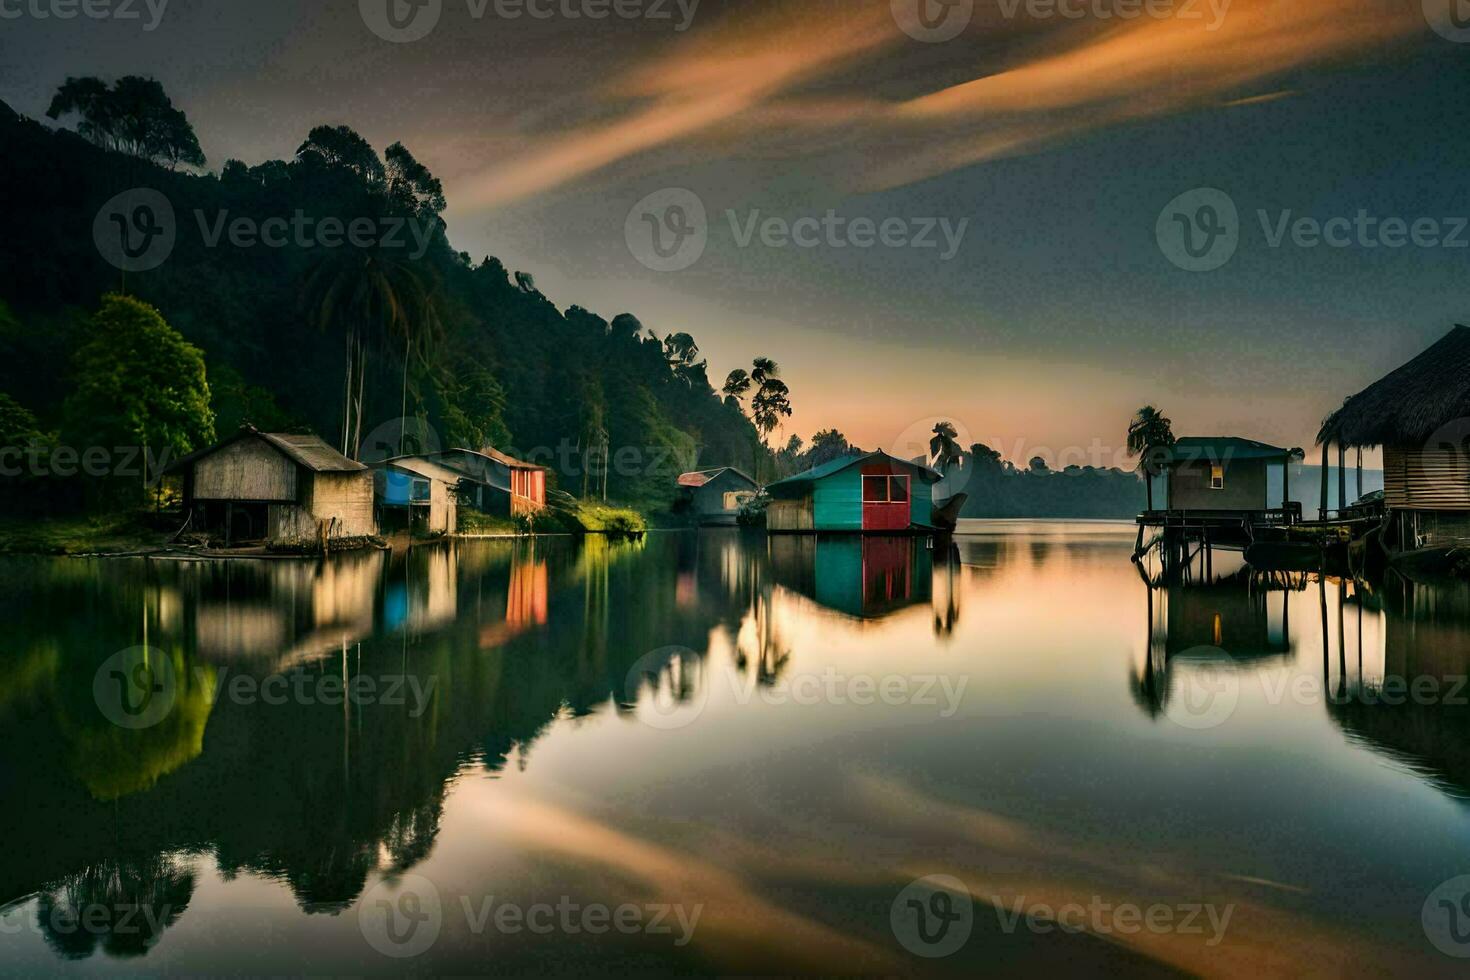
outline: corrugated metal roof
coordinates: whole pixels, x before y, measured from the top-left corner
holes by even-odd
[[[898,458],[880,450],[869,453],[851,454],[831,461],[769,485],[767,490],[798,484],[818,481],[855,465],[879,458],[919,471],[921,476],[928,482],[933,483],[942,479],[941,474],[929,467],[912,461]]]
[[[453,485],[465,477],[458,470],[419,456],[406,456],[385,460],[380,465],[405,471],[426,478]]]
[[[1286,456],[1290,450],[1256,441],[1237,437],[1191,437],[1178,438],[1170,450],[1173,459],[1177,461],[1211,460],[1216,461],[1268,458],[1278,460]]]
[[[325,443],[320,437],[311,434],[269,433],[262,432],[247,424],[233,434],[211,446],[198,450],[176,460],[168,466],[166,472],[180,472],[198,460],[222,449],[243,438],[258,437],[281,452],[294,462],[314,472],[357,472],[367,470],[367,465],[349,459]]]
[[[349,459],[328,445],[318,436],[309,434],[267,433],[258,431],[254,433],[266,440],[301,465],[315,472],[353,472],[368,469],[363,463]]]
[[[726,472],[731,472],[753,486],[759,486],[756,482],[741,471],[734,467],[726,466],[700,471],[691,471],[678,476],[676,482],[679,487],[698,488],[711,482]]]

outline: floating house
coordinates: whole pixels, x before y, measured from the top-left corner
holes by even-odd
[[[1323,494],[1326,509],[1326,472],[1329,445],[1338,445],[1339,481],[1344,481],[1344,455],[1347,448],[1383,447],[1386,521],[1379,538],[1390,554],[1419,551],[1440,551],[1470,545],[1470,420],[1470,327],[1459,326],[1411,361],[1349,399],[1326,420],[1317,438],[1323,450],[1324,481]]]
[[[515,458],[487,446],[481,450],[451,449],[427,454],[422,457],[455,471],[461,476],[460,501],[483,513],[505,517],[534,514],[546,507],[547,467]]]
[[[845,456],[768,486],[767,530],[778,532],[815,532],[896,533],[934,530],[932,488],[941,476],[928,466],[879,452]]]
[[[379,522],[385,531],[406,529],[419,534],[449,534],[458,530],[458,506],[462,473],[423,456],[403,456],[381,462],[373,467]]]
[[[362,463],[348,459],[314,435],[261,432],[248,424],[226,440],[177,460],[167,472],[182,475],[184,507],[192,530],[222,539],[226,547],[254,544],[285,548],[311,547],[369,537],[378,532],[374,517],[372,472]]]
[[[1287,449],[1239,437],[1186,437],[1176,440],[1164,461],[1166,510],[1232,519],[1256,516],[1265,521],[1292,521],[1300,518],[1300,507],[1289,499],[1289,477],[1291,462],[1301,456],[1300,450]]]
[[[680,497],[686,504],[695,521],[701,525],[733,526],[737,523],[741,507],[758,495],[760,487],[754,480],[731,466],[680,474],[676,481]]]

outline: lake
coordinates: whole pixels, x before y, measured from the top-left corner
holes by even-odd
[[[199,973],[474,974],[843,972],[960,975],[1044,971],[1064,975],[1463,975],[1470,948],[1470,796],[1470,588],[1256,575],[1217,553],[1210,578],[1152,588],[1130,561],[1135,527],[1121,523],[965,522],[953,541],[759,536],[736,530],[650,533],[643,541],[483,540],[314,560],[209,561],[6,559],[0,565],[9,628],[0,703],[0,769],[7,850],[0,877],[0,969],[7,973]]]

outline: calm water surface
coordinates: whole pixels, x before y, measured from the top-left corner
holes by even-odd
[[[1006,522],[968,525],[949,549],[903,540],[769,538],[725,532],[651,534],[643,543],[487,541],[312,561],[7,560],[0,567],[8,623],[0,699],[0,766],[5,854],[0,866],[0,971],[14,972],[339,973],[789,972],[798,971],[1167,975],[1463,975],[1470,947],[1470,906],[1430,897],[1446,881],[1470,872],[1470,690],[1470,590],[1389,583],[1375,591],[1313,577],[1255,579],[1219,555],[1211,580],[1151,589],[1130,562],[1132,526]],[[904,887],[927,875],[950,875],[972,896],[970,917],[947,924],[951,955],[925,959]],[[963,895],[922,894],[917,909],[959,915]],[[1396,677],[1429,678],[1438,693],[1392,697]],[[132,683],[153,683],[148,700],[129,695]]]

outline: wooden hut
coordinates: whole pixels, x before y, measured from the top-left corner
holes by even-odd
[[[1285,520],[1289,522],[1299,517],[1299,508],[1290,501],[1289,476],[1292,459],[1300,458],[1300,452],[1238,437],[1182,437],[1170,448],[1164,460],[1166,510],[1236,520],[1252,516],[1268,521]],[[1280,482],[1275,486],[1274,474],[1280,472]]]
[[[460,500],[482,513],[504,517],[533,514],[546,507],[547,467],[521,460],[486,446],[479,451],[459,448],[427,454],[423,457],[457,472],[465,482],[461,487]]]
[[[182,475],[184,504],[191,530],[221,539],[227,547],[254,543],[286,548],[308,547],[369,537],[377,533],[373,505],[373,478],[367,466],[343,456],[315,435],[260,432],[248,424],[226,440],[177,460],[168,471]]]
[[[677,479],[676,483],[680,497],[697,523],[704,526],[732,526],[737,523],[741,507],[758,495],[760,488],[756,482],[732,466],[712,469],[683,473]]]
[[[845,456],[773,484],[765,488],[771,499],[767,511],[767,530],[781,532],[843,532],[872,533],[934,530],[932,490],[940,475],[927,466],[879,452]]]
[[[1449,334],[1409,362],[1349,399],[1325,420],[1317,439],[1323,450],[1323,510],[1326,506],[1328,450],[1332,443],[1338,445],[1339,481],[1344,481],[1345,449],[1382,446],[1384,462],[1384,501],[1388,514],[1379,539],[1390,552],[1435,551],[1470,545],[1470,327],[1456,326]]]
[[[425,457],[405,456],[382,461],[374,466],[374,483],[381,526],[386,530],[406,529],[416,533],[450,534],[458,530],[458,505],[462,475],[457,471]]]

